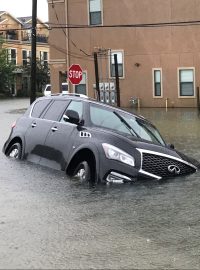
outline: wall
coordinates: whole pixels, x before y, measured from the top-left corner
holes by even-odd
[[[141,101],[141,105],[147,107],[164,107],[167,98],[171,107],[192,107],[196,106],[196,97],[188,98],[178,98],[178,80],[177,71],[179,67],[195,67],[195,86],[200,86],[199,76],[200,70],[200,26],[169,26],[167,27],[145,27],[137,28],[133,27],[68,29],[68,39],[62,30],[52,30],[50,34],[51,39],[50,46],[53,44],[53,49],[51,46],[51,73],[52,81],[58,82],[58,70],[66,69],[73,63],[79,63],[88,73],[88,92],[90,96],[94,96],[93,84],[95,83],[93,53],[98,48],[124,50],[125,68],[125,79],[120,79],[121,101],[122,106],[131,106],[129,101],[132,96],[140,97]],[[198,20],[200,16],[200,2],[195,0],[103,0],[103,25],[113,25],[142,24],[183,21],[191,21]],[[56,1],[54,9],[49,5],[50,17],[50,21],[66,24],[68,18],[68,24],[73,25],[88,25],[88,0],[66,0],[64,1]],[[163,82],[163,98],[153,98],[152,73],[152,68],[162,68]],[[55,8],[58,15],[58,21],[55,17]],[[104,64],[103,71],[109,67]],[[69,56],[66,52],[69,46]],[[68,16],[67,15],[67,1],[68,3]],[[139,62],[139,66],[134,65]]]

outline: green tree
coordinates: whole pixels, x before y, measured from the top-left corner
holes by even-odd
[[[50,75],[49,77],[50,71],[48,65],[41,62],[42,61],[37,60],[36,69],[36,81],[37,89],[35,89],[39,92],[41,92],[44,85],[50,82]]]
[[[7,50],[4,48],[3,47],[3,39],[0,39],[0,93],[6,94],[10,94],[10,91],[11,85],[14,79],[14,75],[13,71],[14,71],[16,67],[11,63],[8,60],[7,54]]]
[[[43,63],[38,59],[37,58],[36,67],[36,92],[41,92],[42,94],[42,89],[45,84],[49,83],[50,79],[49,73],[49,69],[48,65]],[[27,74],[30,78],[31,72],[31,59],[30,57],[30,62],[25,66],[21,67],[21,70],[22,68],[24,74]]]

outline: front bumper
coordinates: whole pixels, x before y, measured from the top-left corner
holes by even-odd
[[[186,160],[181,158],[178,154],[175,153],[176,156],[174,156],[158,152],[142,149],[137,148],[139,155],[137,156],[138,160],[136,161],[137,167],[132,167],[127,165],[116,161],[105,159],[101,165],[101,179],[103,179],[109,183],[113,182],[114,183],[119,183],[134,182],[138,179],[152,179],[157,180],[190,174],[197,172],[197,167],[193,164],[189,162],[189,159]]]
[[[120,173],[114,172],[116,171],[112,171],[107,175],[106,180],[109,183],[128,183],[133,182],[137,179],[132,178]]]

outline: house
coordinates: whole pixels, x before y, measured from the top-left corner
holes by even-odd
[[[79,64],[84,71],[81,85],[70,85],[70,91],[84,93],[95,98],[95,83],[94,52],[97,52],[100,88],[106,95],[115,83],[114,54],[117,54],[118,64],[121,106],[129,108],[131,97],[139,98],[141,106],[146,107],[170,107],[196,107],[197,101],[197,90],[200,85],[200,28],[199,24],[200,12],[200,1],[192,0],[86,0],[48,0],[49,11],[50,33],[49,37],[51,54],[50,63],[51,80],[54,90],[66,77],[66,73],[72,64]]]
[[[6,48],[8,51],[8,61],[10,61],[16,65],[15,76],[15,82],[11,86],[11,91],[13,95],[17,95],[21,91],[23,94],[28,95],[30,91],[30,73],[24,72],[23,67],[27,67],[30,62],[31,56],[31,33],[32,17],[23,17],[17,18],[5,11],[0,11],[0,34],[4,41],[3,48]],[[48,25],[44,24],[41,20],[37,19],[37,57],[44,65],[48,64],[49,55],[49,51],[48,38],[49,34]]]

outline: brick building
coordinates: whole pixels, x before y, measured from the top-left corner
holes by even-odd
[[[65,73],[71,64],[80,64],[84,71],[83,81],[77,86],[70,85],[70,91],[84,93],[94,98],[95,94],[94,88],[95,78],[93,53],[97,51],[98,59],[100,86],[104,90],[115,82],[113,54],[117,54],[120,80],[120,88],[121,106],[129,107],[131,97],[136,97],[140,99],[141,106],[148,107],[165,107],[166,103],[170,107],[195,107],[197,103],[197,88],[200,84],[200,26],[196,22],[200,17],[200,1],[193,0],[72,0],[48,0],[49,8],[49,23],[52,28],[49,39],[51,55],[50,59],[51,81],[54,89],[58,89],[58,85],[65,80]],[[72,27],[66,29],[66,25]]]

